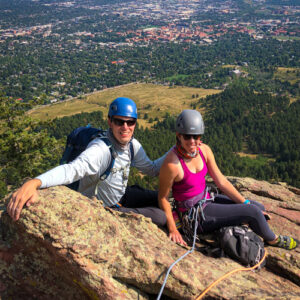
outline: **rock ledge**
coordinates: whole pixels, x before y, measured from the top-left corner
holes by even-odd
[[[142,216],[120,213],[103,208],[99,201],[90,199],[65,187],[55,187],[40,191],[39,202],[23,211],[19,222],[13,222],[5,211],[8,198],[0,201],[0,287],[1,299],[154,299],[159,291],[167,269],[176,260],[188,250],[171,242],[164,231],[160,229],[148,219]],[[209,299],[300,299],[300,248],[290,251],[268,247],[267,266],[258,272],[239,272],[219,283],[205,297]],[[248,178],[227,177],[238,188],[245,197],[262,202],[272,217],[270,223],[275,232],[300,237],[300,190],[280,184],[273,184]],[[165,299],[194,299],[210,284],[226,273],[241,266],[228,258],[217,259],[206,256],[196,250],[172,269],[164,291]]]

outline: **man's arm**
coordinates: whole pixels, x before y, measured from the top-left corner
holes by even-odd
[[[151,176],[158,176],[161,167],[163,163],[166,156],[167,156],[168,152],[159,158],[155,160],[154,161],[150,160],[142,146],[135,138],[132,142],[133,142],[134,152],[134,157],[132,165],[138,169],[145,174]]]
[[[8,204],[7,209],[8,214],[9,214],[14,221],[16,221],[19,219],[21,211],[24,205],[29,206],[34,203],[37,199],[38,198],[38,194],[37,190],[41,185],[41,181],[38,179],[32,179],[23,184],[12,196]]]
[[[28,206],[35,202],[38,194],[36,189],[60,185],[65,185],[78,180],[86,176],[93,175],[103,171],[108,165],[110,157],[110,151],[103,141],[99,140],[94,142],[79,156],[72,162],[67,164],[61,165],[54,168],[27,182],[19,189],[14,193],[8,205],[7,210],[9,214],[15,221],[19,219],[21,211],[25,204]],[[104,158],[106,159],[104,163]]]

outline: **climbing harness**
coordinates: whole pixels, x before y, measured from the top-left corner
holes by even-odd
[[[195,203],[199,205],[202,220],[205,220],[205,218],[203,210],[203,206],[206,202],[210,201],[214,201],[215,196],[215,192],[213,191],[211,187],[206,187],[206,188],[203,193],[193,198],[186,201],[178,202],[177,200],[176,204],[175,204],[177,208],[183,208],[187,209],[187,211],[182,213],[179,211],[178,212],[181,218],[182,226],[182,231],[186,239],[189,244],[192,244],[193,240],[193,230],[192,230],[194,226],[196,215],[198,219],[198,225],[197,227],[201,229],[200,219],[199,214],[197,215],[195,211],[195,206],[194,208]],[[216,189],[216,194],[218,194],[218,192]],[[198,240],[199,240],[197,236],[196,238]]]

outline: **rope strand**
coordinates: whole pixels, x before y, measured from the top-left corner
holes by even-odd
[[[202,299],[205,294],[217,284],[221,281],[228,277],[229,276],[239,271],[249,271],[254,269],[260,266],[260,265],[264,260],[265,259],[267,254],[267,250],[265,250],[265,253],[263,257],[257,264],[252,267],[245,268],[241,268],[235,269],[227,273],[218,279],[207,287],[195,300],[199,300]]]
[[[186,256],[194,251],[196,239],[197,234],[198,220],[199,208],[199,204],[197,207],[196,214],[196,218],[194,232],[194,236],[192,248],[189,250],[183,255],[173,263],[172,264],[169,268],[167,272],[163,283],[157,298],[156,300],[160,300],[162,294],[167,281],[167,279],[171,270],[174,266],[176,264]]]

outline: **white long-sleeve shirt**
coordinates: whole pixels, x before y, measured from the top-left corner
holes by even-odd
[[[134,152],[134,157],[132,161],[129,147],[124,150],[117,150],[117,156],[113,167],[108,177],[103,181],[99,180],[101,175],[106,171],[109,166],[111,159],[111,154],[109,148],[99,137],[90,142],[86,150],[80,154],[77,158],[70,163],[58,166],[48,171],[37,177],[42,183],[41,188],[45,188],[58,185],[65,185],[80,180],[78,191],[89,197],[95,196],[103,201],[105,206],[111,206],[119,202],[125,191],[127,185],[130,167],[131,164],[145,174],[150,176],[154,176],[158,175],[161,166],[166,155],[154,161],[149,159],[140,143],[135,139],[132,140]]]

